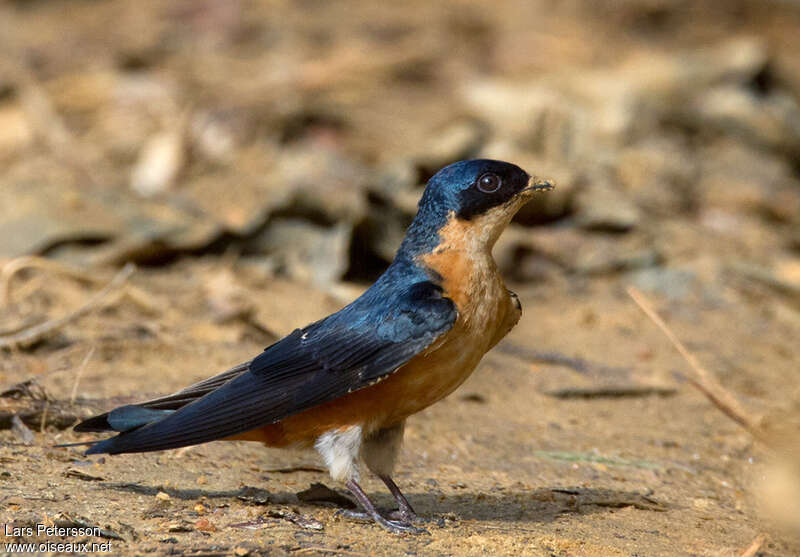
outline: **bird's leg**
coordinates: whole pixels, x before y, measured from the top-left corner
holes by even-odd
[[[410,523],[418,520],[416,513],[391,477],[392,472],[401,446],[404,429],[404,421],[379,430],[366,437],[362,446],[361,454],[369,469],[379,477],[385,484],[398,504],[398,509],[385,514],[389,519],[397,519]]]
[[[387,487],[395,499],[398,505],[398,509],[396,512],[400,519],[408,523],[413,523],[420,519],[409,502],[389,475],[378,475]],[[388,515],[393,518],[394,511]]]
[[[368,516],[384,529],[392,533],[428,533],[423,529],[417,528],[405,521],[395,520],[390,520],[381,515],[367,495],[356,481],[351,479],[347,481],[345,485],[350,491],[364,510]]]

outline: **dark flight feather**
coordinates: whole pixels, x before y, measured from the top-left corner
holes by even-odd
[[[137,412],[134,408],[140,408],[169,411],[176,410],[197,399],[217,389],[232,379],[248,371],[251,362],[249,361],[238,365],[224,372],[196,383],[177,392],[166,396],[133,405],[127,405],[85,420],[74,427],[74,431],[81,432],[127,431],[154,421],[153,417],[136,425],[131,424],[125,429],[120,429],[111,424],[109,417],[113,412],[120,416],[129,412],[129,418],[132,423],[137,415],[142,417],[146,415]]]
[[[261,427],[373,384],[391,374],[429,346],[454,324],[458,311],[452,301],[444,297],[440,287],[425,279],[420,270],[407,263],[397,260],[378,281],[356,301],[329,317],[294,332],[271,346],[251,361],[172,395],[137,405],[123,407],[79,424],[77,431],[94,431],[100,428],[124,431],[119,436],[97,442],[86,453],[105,453],[144,452],[176,448],[224,438]]]

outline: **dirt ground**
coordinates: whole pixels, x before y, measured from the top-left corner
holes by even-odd
[[[0,516],[5,542],[107,542],[112,554],[227,555],[333,555],[800,556],[800,472],[800,389],[800,8],[796,2],[583,1],[382,3],[18,0],[0,5],[0,285]],[[69,427],[94,412],[178,389],[250,358],[276,339],[352,301],[392,258],[426,178],[446,163],[474,156],[505,158],[559,185],[521,213],[496,248],[497,261],[524,306],[520,323],[455,394],[410,419],[396,480],[426,522],[427,534],[398,536],[336,514],[348,502],[312,452],[271,450],[249,443],[216,443],[163,453],[84,458],[81,447],[54,448],[55,444],[88,440]],[[626,292],[631,285],[645,294],[680,340],[739,402],[765,442],[758,442],[691,385],[692,369]],[[99,537],[14,534],[11,529],[41,525],[99,527]],[[386,507],[392,501],[380,482],[365,476],[364,488]]]

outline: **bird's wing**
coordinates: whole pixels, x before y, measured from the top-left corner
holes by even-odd
[[[323,320],[296,331],[270,347],[250,362],[249,369],[224,383],[220,387],[175,411],[147,409],[134,418],[151,422],[94,444],[86,453],[104,453],[143,452],[175,448],[220,439],[258,428],[368,386],[388,376],[424,350],[452,326],[458,316],[454,303],[443,295],[441,288],[428,281],[414,283],[403,292],[374,303],[354,304]]]
[[[252,360],[238,365],[226,371],[187,387],[175,393],[133,405],[124,406],[116,409],[90,418],[76,425],[73,429],[78,432],[126,431],[150,422],[156,417],[162,417],[196,400],[217,389],[232,379],[248,371]],[[148,414],[147,410],[154,410]],[[111,417],[112,411],[115,416]]]

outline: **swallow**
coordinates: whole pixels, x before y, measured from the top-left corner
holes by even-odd
[[[522,315],[519,298],[506,287],[490,251],[517,211],[537,192],[552,189],[552,183],[534,178],[514,164],[483,159],[457,162],[442,169],[430,179],[419,202],[418,211],[392,263],[370,288],[346,307],[279,340],[251,360],[173,394],[142,403],[123,406],[84,421],[73,428],[79,432],[118,432],[114,437],[90,442],[86,454],[117,454],[166,450],[218,440],[245,440],[261,442],[270,447],[314,447],[320,454],[334,480],[343,482],[364,510],[361,514],[391,532],[418,532],[416,512],[391,478],[402,440],[406,419],[450,394],[469,377],[484,355],[514,327]],[[359,484],[360,462],[383,481],[397,502],[398,510],[381,514]]]

